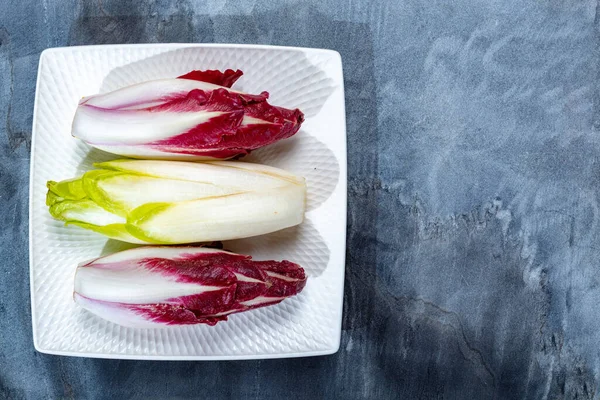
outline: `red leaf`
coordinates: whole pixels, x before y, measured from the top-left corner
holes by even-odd
[[[240,70],[233,71],[232,69],[228,69],[223,72],[216,70],[207,70],[203,71],[199,70],[194,70],[187,73],[183,75],[178,77],[178,79],[187,79],[201,81],[218,85],[230,88],[244,73]]]

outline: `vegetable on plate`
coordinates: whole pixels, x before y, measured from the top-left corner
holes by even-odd
[[[101,150],[128,157],[148,159],[184,159],[203,160],[226,159],[244,155],[253,150],[292,136],[298,131],[304,119],[303,113],[297,109],[288,109],[271,105],[267,101],[269,93],[265,91],[257,95],[246,94],[230,88],[242,74],[241,70],[234,71],[229,69],[223,72],[215,70],[193,71],[177,78],[148,81],[103,94],[98,94],[82,98],[78,105],[72,126],[72,135]]]
[[[221,250],[199,247],[179,247],[147,246],[124,251],[96,259],[78,266],[74,286],[74,301],[87,310],[107,320],[125,326],[142,328],[173,325],[207,324],[214,326],[217,322],[227,320],[228,315],[278,303],[301,292],[306,283],[305,271],[298,265],[288,261],[253,261],[250,256],[240,255]]]
[[[136,160],[116,160],[95,164],[98,169],[89,171],[79,178],[59,182],[49,181],[46,203],[52,216],[67,223],[95,231],[111,238],[137,244],[177,244],[236,239],[265,234],[300,224],[304,218],[306,195],[305,179],[280,169],[258,164],[227,161],[220,161],[200,163],[176,161]]]

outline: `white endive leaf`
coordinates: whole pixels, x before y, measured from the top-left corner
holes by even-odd
[[[102,195],[120,206],[126,213],[146,203],[165,202],[175,202],[222,196],[237,193],[235,189],[215,185],[208,183],[134,175],[130,174],[118,174],[94,181],[96,188],[101,191]]]
[[[305,187],[291,184],[283,187],[261,191],[247,192],[221,197],[182,202],[169,205],[152,215],[145,212],[138,214],[135,210],[128,220],[128,224],[140,230],[144,236],[157,243],[185,243],[235,239],[264,234],[300,224],[303,220],[305,208]]]
[[[304,186],[304,179],[283,170],[269,166],[251,163],[224,161],[215,161],[198,163],[194,162],[142,160],[116,160],[97,164],[96,167],[163,178],[205,183],[218,186],[237,189],[241,191],[270,189],[280,187],[292,183]]]

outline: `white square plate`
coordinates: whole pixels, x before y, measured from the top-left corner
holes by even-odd
[[[346,139],[342,67],[339,53],[328,50],[246,45],[149,44],[145,45],[109,45],[48,49],[40,57],[33,123],[30,188],[30,274],[34,346],[40,352],[64,355],[109,358],[191,360],[272,358],[322,355],[336,352],[340,343],[345,256],[346,212]],[[307,116],[299,133],[289,139],[257,151],[245,159],[283,168],[306,177],[308,188],[308,209],[306,221],[300,226],[264,236],[224,243],[226,248],[251,255],[256,259],[288,259],[303,265],[309,277],[304,292],[277,305],[234,315],[213,327],[202,325],[148,329],[125,328],[100,319],[78,307],[72,300],[74,270],[79,262],[122,249],[125,245],[77,227],[67,227],[51,218],[45,205],[46,181],[73,178],[94,167],[92,163],[118,157],[92,149],[70,135],[70,126],[78,101],[82,96],[107,91],[146,80],[178,76],[194,69],[227,69],[240,69],[245,73],[233,88],[252,93],[269,91],[271,104],[301,109]]]

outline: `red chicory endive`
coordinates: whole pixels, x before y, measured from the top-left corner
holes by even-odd
[[[271,105],[266,101],[269,95],[266,91],[256,95],[247,94],[231,89],[232,84],[243,74],[240,70],[234,71],[230,69],[222,72],[216,70],[192,71],[177,78],[148,81],[130,86],[107,93],[84,97],[79,103],[72,126],[72,135],[99,149],[116,154],[136,158],[209,160],[214,159],[226,159],[247,154],[253,150],[289,137],[297,132],[304,119],[303,113],[297,109],[288,109]]]
[[[278,303],[301,292],[306,283],[305,271],[298,265],[288,261],[253,261],[250,256],[240,255],[222,250],[200,247],[179,247],[149,246],[127,250],[81,264],[77,269],[75,280],[74,300],[82,307],[103,318],[121,325],[133,327],[151,327],[173,325],[207,324],[214,325],[218,322],[227,320],[228,315]]]

